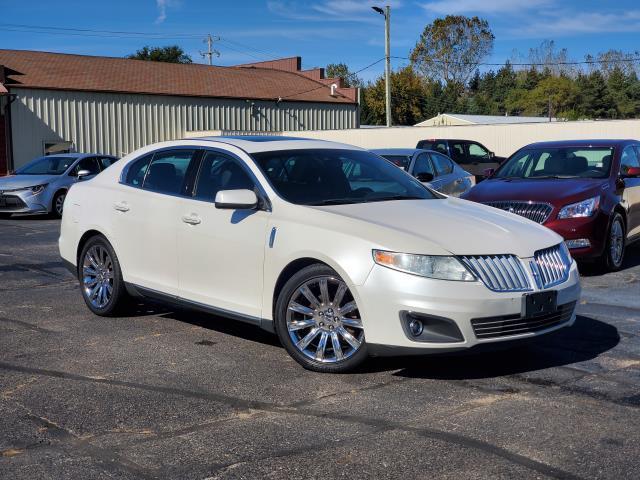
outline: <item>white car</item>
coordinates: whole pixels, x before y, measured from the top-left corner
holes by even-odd
[[[251,323],[276,333],[291,356],[306,368],[326,373],[350,370],[371,354],[428,353],[462,350],[534,337],[573,324],[580,292],[579,273],[560,236],[529,220],[490,207],[438,194],[384,159],[356,147],[329,142],[281,137],[213,137],[161,143],[134,152],[92,180],[73,185],[66,198],[59,242],[61,257],[79,279],[83,298],[91,311],[104,317],[122,311],[129,296],[149,297]]]

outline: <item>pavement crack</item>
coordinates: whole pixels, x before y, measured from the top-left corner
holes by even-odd
[[[11,323],[32,331],[45,334],[53,334],[58,333],[51,330],[34,325],[30,323],[18,320],[5,317],[0,317],[0,322]]]

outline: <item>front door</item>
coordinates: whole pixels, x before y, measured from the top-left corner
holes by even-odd
[[[181,199],[178,215],[181,219],[178,237],[179,251],[179,283],[180,297],[190,301],[260,319],[263,281],[263,270],[269,212],[260,209],[246,210],[218,209],[214,202],[217,192],[223,190],[247,189],[256,190],[255,181],[247,168],[240,160],[216,151],[206,151],[203,156],[197,177],[194,196],[188,199]]]
[[[625,177],[627,170],[632,167],[640,168],[640,147],[633,147],[629,146],[624,149],[621,159],[620,175],[623,177],[625,186],[623,194],[623,202],[627,211],[627,232],[629,238],[640,234],[640,177]]]

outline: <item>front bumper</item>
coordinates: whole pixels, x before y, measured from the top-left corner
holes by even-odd
[[[543,225],[561,235],[565,240],[584,239],[588,239],[590,243],[590,247],[571,249],[572,256],[577,259],[585,259],[598,257],[602,255],[606,244],[607,234],[610,220],[610,216],[600,210],[595,216],[586,218],[560,219],[555,219],[547,222]]]
[[[557,306],[567,305],[569,310],[563,322],[532,332],[510,334],[494,338],[477,338],[472,325],[472,319],[492,317],[512,317],[521,314],[524,294],[520,292],[492,292],[481,282],[461,282],[436,280],[403,273],[376,264],[363,286],[353,287],[365,330],[366,341],[380,351],[391,353],[438,353],[467,350],[489,344],[512,342],[536,337],[573,324],[575,320],[575,305],[579,299],[581,290],[576,263],[573,261],[567,281],[548,290],[557,290]],[[417,341],[407,334],[402,318],[406,311],[452,322],[459,329],[461,340],[444,341],[441,337],[437,342]]]
[[[43,192],[35,195],[29,190],[11,191],[7,191],[0,195],[0,213],[15,214],[23,214],[48,213],[50,201],[46,188]]]

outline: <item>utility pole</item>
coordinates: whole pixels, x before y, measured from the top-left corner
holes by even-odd
[[[208,57],[208,64],[212,66],[212,60],[213,56],[220,57],[220,52],[214,49],[213,48],[213,42],[221,39],[218,36],[214,37],[209,33],[203,42],[207,43],[208,48],[206,52],[199,52],[203,58]]]
[[[552,122],[552,98],[550,94],[548,101],[548,112],[549,122]]]
[[[391,81],[390,77],[391,73],[390,58],[390,7],[388,4],[384,10],[379,7],[372,7],[373,10],[385,17],[385,87],[386,109],[386,126],[389,127],[392,125],[391,110]]]

